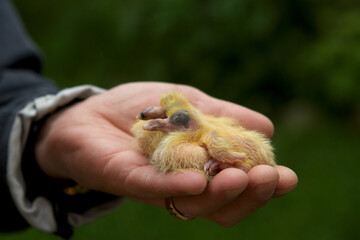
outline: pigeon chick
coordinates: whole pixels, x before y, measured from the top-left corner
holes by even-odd
[[[149,107],[139,114],[131,130],[142,153],[150,159],[150,163],[154,165],[161,171],[166,173],[188,169],[194,169],[206,174],[209,179],[223,169],[231,167],[239,168],[247,172],[253,167],[260,164],[275,166],[273,150],[269,139],[265,137],[262,133],[252,130],[248,130],[241,126],[236,120],[223,117],[216,117],[204,114],[190,103],[187,98],[178,92],[161,96],[160,106],[153,106]]]

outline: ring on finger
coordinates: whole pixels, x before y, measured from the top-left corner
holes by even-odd
[[[185,215],[178,210],[175,206],[174,204],[173,197],[168,197],[166,198],[165,199],[165,205],[167,210],[170,214],[171,215],[179,219],[184,220],[190,220],[194,219],[194,217],[190,217]]]

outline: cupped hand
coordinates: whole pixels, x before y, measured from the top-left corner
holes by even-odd
[[[102,94],[97,95],[59,111],[48,118],[37,141],[35,152],[38,163],[42,170],[51,177],[67,179],[71,179],[89,188],[117,195],[125,196],[131,199],[163,207],[165,198],[173,195],[176,208],[185,215],[193,217],[201,216],[224,226],[232,226],[262,206],[271,198],[283,195],[295,188],[297,181],[297,176],[293,171],[283,166],[270,167],[262,165],[254,167],[247,174],[241,170],[232,168],[223,170],[208,183],[201,173],[190,170],[169,174],[160,173],[138,150],[130,131],[131,127],[139,113],[149,106],[159,105],[160,95],[175,91],[183,92],[194,105],[205,113],[217,116],[225,116],[235,118],[246,128],[260,131],[271,137],[273,133],[273,126],[270,120],[264,116],[247,108],[231,103],[213,98],[198,90],[189,86],[166,83],[144,82],[139,82],[120,85]]]

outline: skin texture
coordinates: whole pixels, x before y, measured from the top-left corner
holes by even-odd
[[[165,174],[157,170],[138,150],[131,134],[130,129],[137,115],[147,107],[157,105],[161,95],[175,90],[184,94],[194,105],[206,114],[236,118],[244,127],[262,132],[270,138],[274,131],[271,121],[263,115],[238,105],[213,98],[194,88],[188,86],[153,82],[139,82],[120,85],[104,93],[90,98],[57,112],[48,118],[42,129],[36,145],[35,154],[40,167],[45,173],[54,178],[71,179],[86,187],[97,190],[127,197],[133,200],[142,202],[161,207],[165,207],[164,198],[174,195],[174,202],[177,209],[187,216],[196,217],[200,216],[224,226],[232,226],[248,215],[257,210],[273,197],[280,197],[295,188],[298,180],[296,174],[290,169],[280,165],[274,167],[263,165],[256,166],[247,173],[239,169],[231,168],[225,169],[218,174],[208,183],[201,173],[191,170],[169,174]]]

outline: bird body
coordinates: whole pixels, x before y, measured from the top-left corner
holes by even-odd
[[[204,173],[210,177],[214,175],[225,168],[232,167],[239,168],[247,172],[254,166],[260,164],[275,165],[273,150],[269,139],[265,137],[262,133],[252,130],[248,130],[243,127],[234,119],[223,117],[216,117],[204,114],[190,103],[186,97],[179,93],[176,92],[162,96],[160,103],[160,107],[149,107],[137,116],[138,120],[134,124],[131,130],[136,140],[141,152],[150,159],[150,163],[154,165],[162,172],[169,172],[180,171],[186,169],[194,169]]]

